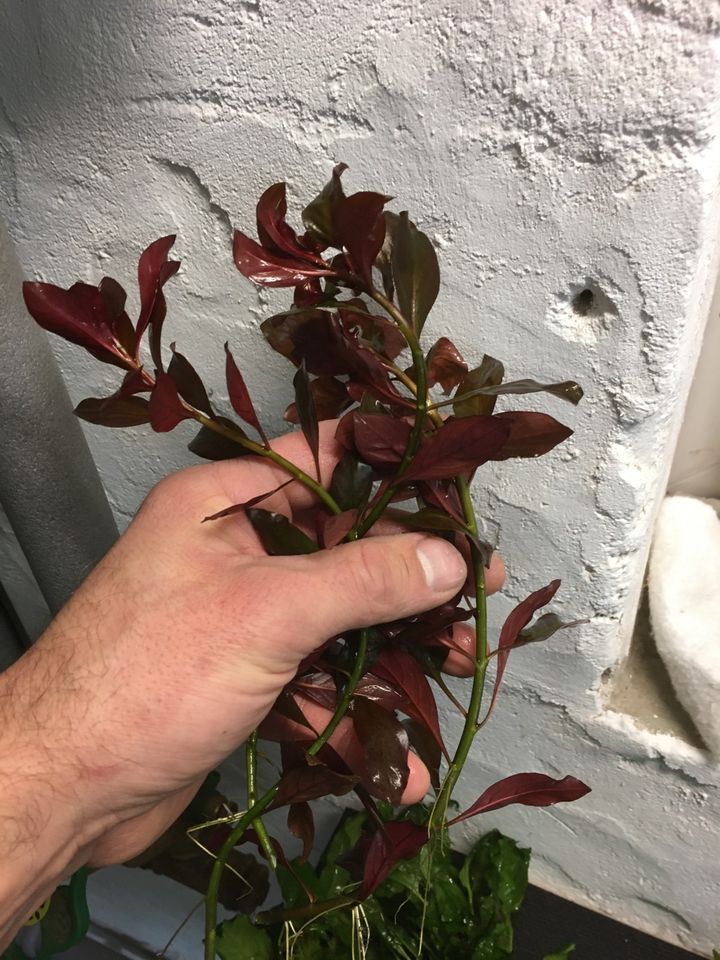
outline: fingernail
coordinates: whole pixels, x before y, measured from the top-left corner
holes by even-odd
[[[433,537],[422,540],[417,549],[417,555],[420,563],[423,568],[428,586],[436,592],[446,592],[451,589],[458,589],[466,579],[467,573],[465,562],[460,553],[446,541]]]

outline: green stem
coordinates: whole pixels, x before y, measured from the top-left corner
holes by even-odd
[[[248,438],[240,428],[234,428],[211,417],[186,402],[183,398],[179,397],[181,403],[194,419],[210,430],[229,439],[250,452],[274,463],[312,491],[333,514],[340,514],[342,510],[327,490],[317,481],[294,464],[269,447]],[[156,380],[137,362],[133,368],[140,374],[147,385],[154,388]]]
[[[247,806],[250,810],[256,801],[257,757],[257,749],[258,733],[256,729],[250,735],[246,743],[246,770],[247,792]],[[262,819],[258,817],[254,824],[257,835],[266,858],[273,871],[277,869],[277,859],[269,836]]]
[[[476,594],[476,654],[472,689],[465,722],[455,753],[440,791],[435,807],[444,822],[448,804],[455,786],[466,761],[479,725],[478,721],[482,703],[485,679],[489,659],[487,649],[487,610],[484,568],[482,556],[475,544],[471,542],[471,548]],[[478,535],[477,523],[467,481],[462,477],[458,477],[455,482],[462,504],[464,517],[469,530],[474,536]]]
[[[216,949],[217,905],[220,884],[224,868],[232,851],[245,832],[273,801],[279,789],[277,782],[242,816],[226,839],[218,854],[212,869],[206,895],[205,924],[205,945],[204,952],[205,960],[214,960]],[[364,672],[368,642],[368,630],[361,630],[353,670],[349,676],[342,695],[329,722],[318,738],[308,747],[307,754],[315,756],[328,741],[347,712],[356,687]]]

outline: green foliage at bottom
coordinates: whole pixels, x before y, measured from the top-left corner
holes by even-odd
[[[414,860],[400,862],[373,896],[355,909],[345,906],[315,918],[261,928],[242,915],[220,926],[218,952],[222,960],[339,960],[358,958],[365,960],[414,960],[420,954],[426,960],[446,960],[457,956],[467,960],[507,960],[513,956],[513,916],[522,903],[527,889],[530,851],[519,847],[513,840],[494,831],[482,837],[465,857],[452,851],[446,834],[437,836]],[[354,848],[367,821],[364,813],[345,815],[317,866],[294,860],[292,873],[280,866],[278,876],[286,910],[308,905],[307,889],[320,903],[341,896],[351,896],[357,885],[341,858]],[[570,945],[543,960],[567,960],[574,947]],[[424,822],[428,812],[414,807],[405,815]]]

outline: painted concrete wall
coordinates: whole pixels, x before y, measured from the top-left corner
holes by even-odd
[[[564,579],[559,612],[590,621],[573,634],[516,655],[504,700],[466,775],[460,799],[471,800],[492,778],[524,768],[579,775],[594,785],[594,794],[576,806],[504,811],[487,820],[533,845],[536,881],[663,935],[707,950],[720,936],[720,773],[705,754],[668,735],[644,733],[640,721],[604,709],[604,686],[627,649],[655,509],[665,483],[717,270],[720,73],[717,58],[720,6],[713,0],[396,1],[283,3],[279,0],[156,0],[143,4],[4,0],[0,7],[0,202],[28,274],[61,282],[112,274],[132,285],[137,255],[149,240],[176,229],[184,268],[171,292],[169,330],[222,396],[221,344],[229,337],[267,421],[277,426],[289,395],[286,366],[266,350],[256,327],[283,298],[256,292],[234,272],[229,254],[231,224],[252,226],[254,200],[269,181],[286,178],[292,195],[304,199],[325,180],[334,161],[347,161],[353,188],[383,187],[414,213],[437,244],[445,284],[428,332],[449,333],[472,360],[487,351],[503,359],[511,375],[579,379],[588,395],[577,413],[552,401],[546,405],[577,429],[571,443],[550,458],[487,470],[477,488],[478,504],[507,561],[510,576],[505,594],[492,603],[496,625],[516,600],[558,574]],[[188,431],[162,436],[97,429],[86,431],[118,521],[125,523],[155,479],[188,462]],[[75,400],[110,386],[106,371],[58,343],[55,349]],[[589,311],[573,309],[573,298],[587,288],[595,295]]]

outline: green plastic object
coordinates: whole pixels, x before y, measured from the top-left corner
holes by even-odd
[[[87,934],[90,920],[86,894],[87,879],[90,872],[88,868],[81,868],[72,877],[69,883],[58,888],[52,896],[48,910],[37,925],[40,935],[38,947],[29,955],[17,944],[11,945],[3,954],[1,960],[50,960],[81,942]]]

